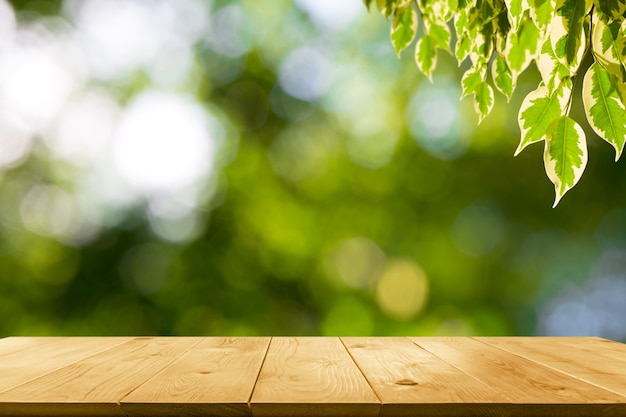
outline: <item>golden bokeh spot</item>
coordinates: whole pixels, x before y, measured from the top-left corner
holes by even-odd
[[[416,263],[406,260],[396,260],[389,262],[383,274],[378,283],[376,290],[376,295],[377,301],[382,311],[391,318],[402,320],[407,320],[412,318],[420,312],[426,303],[428,295],[428,279],[425,273]]]

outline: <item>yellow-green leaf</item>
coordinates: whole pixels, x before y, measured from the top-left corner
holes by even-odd
[[[616,162],[621,155],[626,141],[626,109],[618,92],[618,87],[613,77],[606,70],[595,62],[586,72],[583,82],[583,102],[588,121],[593,129],[597,134],[614,147],[616,154]]]
[[[379,9],[380,13],[387,17],[392,16],[395,5],[395,1],[393,0],[376,0],[377,8]]]
[[[553,207],[556,207],[563,195],[577,183],[581,177],[587,163],[587,150],[585,133],[581,127],[572,119],[568,116],[561,116],[552,123],[549,129],[545,144],[544,153],[544,164],[547,176],[555,186],[555,199]]]
[[[413,7],[410,6],[405,9],[397,11],[391,26],[391,40],[397,55],[399,56],[402,50],[404,50],[413,40],[416,34],[418,22],[417,15]]]
[[[509,33],[505,50],[505,56],[509,67],[513,73],[515,78],[528,67],[539,52],[541,35],[540,31],[531,20],[528,18],[523,20],[518,31]]]
[[[437,46],[447,51],[451,51],[450,47],[451,35],[450,29],[446,23],[437,20],[433,20],[429,19],[425,16],[424,20],[424,24],[426,35],[430,36]]]
[[[528,0],[529,6],[530,6],[529,10],[531,18],[537,27],[543,30],[547,28],[551,21],[554,11],[556,4],[556,0]]]

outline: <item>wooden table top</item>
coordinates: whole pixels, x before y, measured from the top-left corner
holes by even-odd
[[[626,345],[599,338],[573,337],[422,338],[406,337],[243,337],[8,337],[0,340],[0,416],[357,416],[361,417],[412,416],[626,416]]]

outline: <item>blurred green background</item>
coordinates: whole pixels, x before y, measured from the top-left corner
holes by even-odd
[[[553,189],[543,170],[541,144],[512,157],[518,141],[517,112],[522,99],[540,81],[536,69],[526,71],[510,104],[498,95],[494,112],[478,127],[469,98],[459,102],[462,70],[443,52],[432,84],[418,73],[409,50],[398,60],[389,44],[389,23],[375,12],[368,14],[359,0],[233,1],[168,0],[0,1],[0,336],[30,335],[594,335],[626,341],[626,162],[613,163],[613,149],[588,130],[590,160],[581,182],[552,210]],[[586,123],[579,106],[573,111],[580,124]]]

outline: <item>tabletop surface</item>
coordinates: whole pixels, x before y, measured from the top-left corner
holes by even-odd
[[[455,337],[129,337],[9,337],[0,340],[0,416],[357,416],[361,417],[412,416],[626,416],[626,345],[604,339],[587,337]]]

